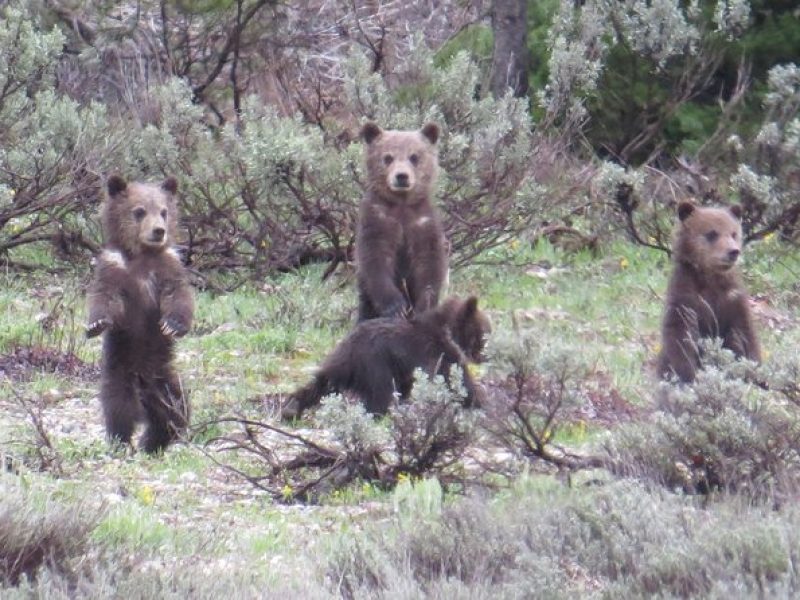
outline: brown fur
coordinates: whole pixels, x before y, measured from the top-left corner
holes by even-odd
[[[95,274],[88,294],[89,314],[86,336],[93,337],[103,332],[103,358],[100,397],[103,408],[107,435],[112,440],[130,444],[136,423],[143,420],[148,424],[139,446],[149,453],[161,451],[185,429],[188,421],[188,401],[172,365],[174,338],[188,333],[193,315],[193,300],[185,269],[173,247],[177,216],[175,179],[169,178],[159,185],[126,182],[116,175],[108,180],[108,196],[101,211],[106,246],[98,258]]]
[[[463,372],[463,382],[467,395],[464,405],[471,406],[480,405],[480,389],[467,370],[468,362],[482,362],[486,337],[492,331],[488,318],[477,306],[478,299],[474,296],[464,300],[450,298],[437,307],[409,319],[379,318],[359,323],[326,359],[311,383],[295,392],[284,407],[282,418],[290,419],[298,416],[306,409],[317,404],[323,396],[337,392],[352,392],[359,396],[370,413],[386,414],[397,391],[402,399],[408,398],[413,385],[413,371],[419,367],[429,374],[440,373],[448,380],[451,365],[459,365]]]
[[[430,200],[438,167],[436,145],[440,131],[435,124],[428,124],[419,131],[384,131],[372,122],[362,128],[361,135],[366,144],[366,158],[368,189],[360,208],[356,245],[359,297],[359,321],[379,317],[389,317],[420,313],[437,305],[448,269],[445,237],[440,219]]]
[[[664,379],[675,375],[682,381],[692,381],[700,364],[699,339],[720,337],[724,347],[731,350],[737,356],[760,361],[760,350],[749,308],[749,297],[741,281],[736,263],[740,255],[742,234],[739,207],[723,208],[701,208],[689,202],[681,202],[678,208],[679,223],[675,240],[673,257],[674,267],[668,288],[666,306],[662,328],[662,348],[659,358],[659,373]]]

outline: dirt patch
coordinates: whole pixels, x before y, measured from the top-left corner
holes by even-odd
[[[99,369],[95,364],[87,363],[71,352],[63,352],[50,348],[35,346],[33,347],[16,347],[9,352],[0,355],[0,379],[7,378],[13,381],[29,381],[35,374],[44,373],[53,373],[66,376],[82,378],[96,378],[99,374]]]

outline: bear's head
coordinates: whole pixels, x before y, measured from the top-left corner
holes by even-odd
[[[478,363],[485,361],[484,351],[488,337],[492,330],[490,321],[487,315],[478,308],[478,297],[471,296],[464,300],[453,297],[448,299],[440,305],[440,309],[445,315],[453,339],[469,360]]]
[[[737,205],[724,208],[699,207],[690,201],[681,201],[678,207],[679,224],[676,237],[675,252],[676,260],[690,264],[700,271],[708,273],[725,273],[735,266],[740,256],[742,245],[741,208]]]
[[[421,197],[429,197],[436,177],[438,162],[436,144],[440,135],[439,127],[433,123],[428,123],[419,131],[382,130],[376,123],[368,122],[362,128],[360,134],[366,145],[366,159],[368,183],[369,188],[380,196]]]
[[[106,244],[120,249],[132,256],[145,252],[157,252],[167,249],[174,241],[177,222],[177,205],[176,201],[177,183],[174,177],[169,177],[159,184],[128,182],[120,176],[114,175],[108,179],[107,186],[108,197],[104,203],[101,213]]]

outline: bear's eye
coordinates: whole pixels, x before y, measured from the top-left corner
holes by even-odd
[[[419,162],[419,157],[417,154],[413,154],[409,157],[409,161],[410,161],[412,165],[417,166]]]
[[[162,209],[160,214],[163,219],[166,219],[167,217],[167,211],[166,209]]]
[[[383,161],[384,165],[388,166],[389,165],[393,162],[393,156],[388,154],[387,154],[383,156]]]
[[[133,214],[134,218],[138,221],[142,221],[146,214],[146,210],[141,207],[139,207],[133,210]]]
[[[719,234],[716,230],[712,230],[705,233],[705,238],[709,243],[713,243],[719,238]]]

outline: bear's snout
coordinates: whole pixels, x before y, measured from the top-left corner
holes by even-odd
[[[167,225],[164,219],[160,218],[152,218],[144,222],[140,232],[140,241],[144,246],[148,246],[154,248],[162,248],[167,242]]]
[[[729,261],[729,262],[734,263],[736,262],[740,254],[740,250],[738,249],[732,249],[728,252],[727,257]]]
[[[151,239],[155,242],[159,242],[163,241],[166,233],[165,229],[161,227],[157,227],[152,230],[151,235]]]
[[[408,173],[404,172],[400,172],[395,174],[393,183],[395,188],[400,189],[408,189],[410,186],[410,177]]]

